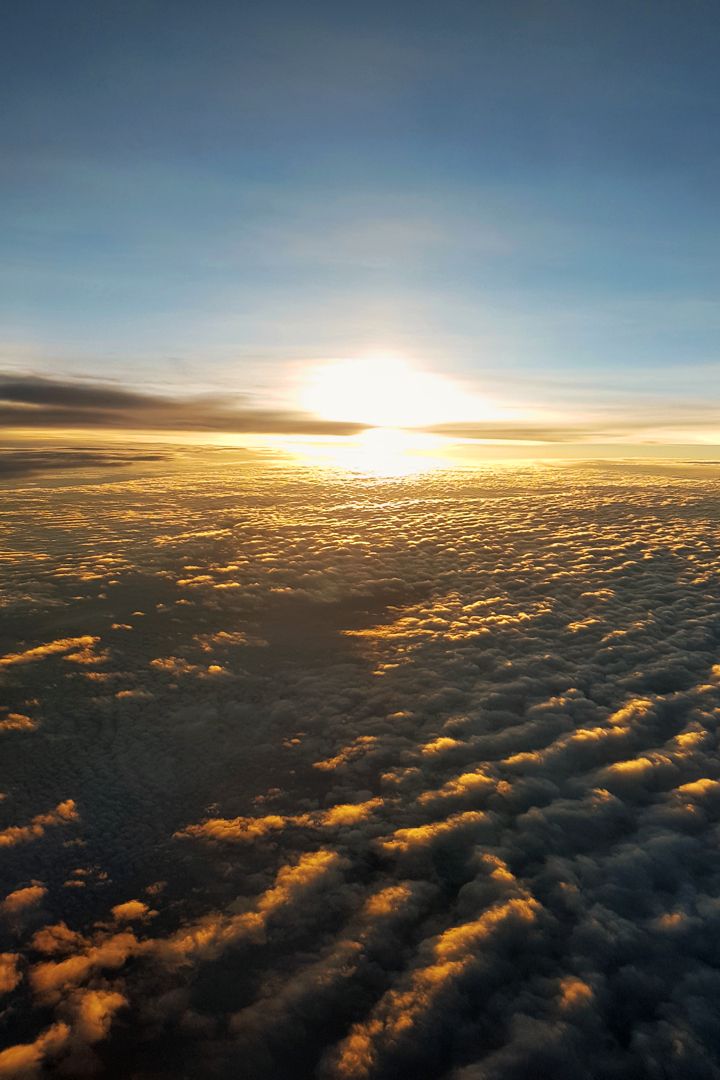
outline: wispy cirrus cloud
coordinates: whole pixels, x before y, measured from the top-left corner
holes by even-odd
[[[548,420],[542,420],[539,412],[532,418],[507,421],[458,422],[434,425],[427,429],[430,433],[455,439],[517,441],[556,444],[619,442],[694,442],[698,440],[712,442],[720,440],[720,431],[717,420],[718,410],[715,402],[684,404],[650,400],[639,404],[589,409],[578,404],[568,405],[564,416],[548,414]]]

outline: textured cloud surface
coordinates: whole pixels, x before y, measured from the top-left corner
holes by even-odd
[[[4,492],[0,740],[0,911],[1,1077],[226,1078],[475,1080],[715,1078],[720,1076],[720,641],[718,482],[715,474],[502,467],[382,481],[209,452],[144,476],[72,475]]]

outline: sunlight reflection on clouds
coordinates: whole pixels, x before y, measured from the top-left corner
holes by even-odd
[[[712,1076],[720,1051],[708,1023],[716,1012],[720,810],[717,480],[575,467],[434,471],[386,478],[207,452],[170,465],[165,475],[29,487],[9,496],[1,527],[7,567],[0,673],[4,692],[1,844],[6,872],[0,986],[11,1006],[25,1009],[21,1037],[0,1054],[0,1075],[120,1073],[167,1080],[186,1068],[198,1076],[232,1075],[240,1054],[247,1077],[500,1077],[511,1080],[540,1070],[564,1080],[596,1070],[622,1080],[653,1076],[656,1043],[678,1075]]]

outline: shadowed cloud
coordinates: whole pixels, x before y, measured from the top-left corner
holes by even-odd
[[[152,431],[182,431],[267,434],[350,435],[362,431],[366,426],[358,423],[326,421],[301,412],[255,408],[241,395],[207,395],[185,398],[145,394],[99,383],[55,380],[41,377],[0,375],[0,425],[17,428],[92,428]]]

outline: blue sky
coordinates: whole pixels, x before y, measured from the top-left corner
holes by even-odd
[[[285,395],[292,371],[308,362],[386,348],[508,400],[633,408],[657,401],[690,410],[718,397],[720,88],[720,17],[715,3],[612,2],[266,3],[28,0],[5,13],[3,35],[2,242],[0,359],[5,370],[64,376],[103,376],[138,389],[167,392],[244,391],[267,403]]]

